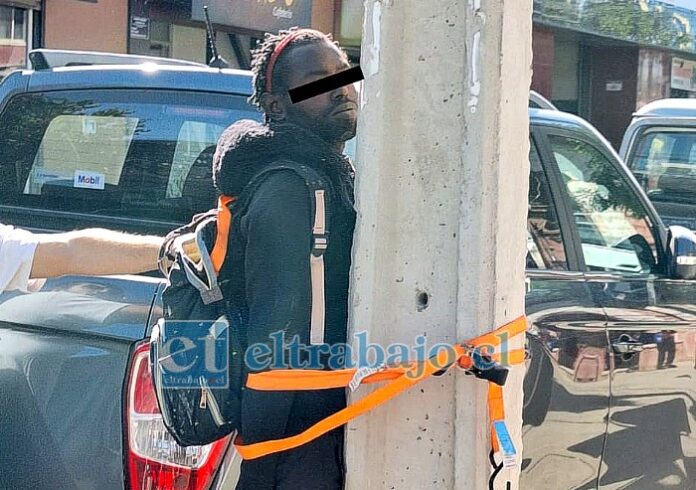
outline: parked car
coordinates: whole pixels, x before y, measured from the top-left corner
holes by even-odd
[[[606,141],[594,128],[578,117],[560,112],[531,109],[531,162],[528,225],[530,237],[528,243],[526,312],[530,321],[527,347],[531,355],[525,380],[524,445],[521,488],[548,489],[620,488],[643,489],[675,488],[692,490],[696,481],[696,389],[694,365],[696,358],[696,285],[690,272],[679,273],[676,263],[691,261],[674,255],[685,239],[689,248],[694,236],[675,226],[667,229],[638,183]]]
[[[696,231],[696,99],[663,99],[648,104],[635,113],[634,117],[625,134],[620,151],[622,157],[650,198],[665,223],[681,225]]]
[[[696,282],[691,256],[696,240],[685,230],[665,228],[645,194],[604,139],[583,120],[558,111],[530,109],[531,127],[527,313],[530,320],[528,373],[525,380],[523,488],[539,489],[590,488],[687,488],[696,480],[695,389],[692,379],[696,344]],[[241,117],[261,118],[245,101],[251,90],[250,73],[194,66],[148,65],[47,68],[10,74],[0,87],[0,221],[47,232],[95,225],[132,232],[165,233],[215,203],[210,166],[216,139],[225,127]],[[236,457],[228,440],[186,449],[177,446],[161,422],[148,370],[147,334],[161,307],[162,279],[145,276],[67,277],[47,281],[38,293],[0,295],[0,446],[4,448],[2,464],[12,465],[12,472],[0,472],[0,488],[122,489],[127,488],[234,488]],[[98,183],[77,178],[92,175]]]
[[[251,73],[194,66],[156,65],[150,59],[146,65],[78,66],[11,73],[0,85],[0,221],[39,231],[65,230],[96,226],[137,233],[164,234],[215,205],[211,161],[219,135],[231,123],[241,118],[260,119],[260,115],[246,100],[251,91]],[[157,277],[126,276],[122,277],[68,277],[47,281],[39,293],[28,294],[6,293],[0,296],[0,443],[0,488],[102,489],[145,488],[197,489],[222,486],[234,453],[226,441],[201,448],[179,448],[163,427],[149,377],[145,339],[160,307],[155,300],[164,283]],[[11,465],[12,472],[3,472],[4,465]],[[234,488],[230,477],[225,488]]]
[[[558,110],[553,103],[537,92],[532,90],[529,94],[529,108],[535,108],[553,110]]]

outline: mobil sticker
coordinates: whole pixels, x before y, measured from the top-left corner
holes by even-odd
[[[79,188],[84,188],[104,190],[105,186],[105,176],[100,173],[76,170],[74,176],[74,187]]]

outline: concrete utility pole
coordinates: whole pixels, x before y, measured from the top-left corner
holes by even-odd
[[[529,143],[527,105],[531,76],[531,28],[532,0],[367,0],[361,63],[365,78],[359,127],[357,188],[359,216],[354,258],[351,333],[368,330],[370,342],[386,345],[399,341],[413,346],[417,335],[427,334],[428,344],[459,341],[474,337],[523,314]],[[427,381],[348,426],[347,435],[348,489],[486,489],[490,472],[485,383],[456,371]],[[508,425],[520,453],[523,365],[511,371],[505,391]],[[495,488],[503,488],[509,479],[517,489],[518,471],[505,470]],[[362,387],[358,399],[368,388]]]

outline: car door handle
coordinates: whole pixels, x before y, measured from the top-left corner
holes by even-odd
[[[622,354],[631,354],[638,353],[643,351],[643,343],[635,341],[618,341],[611,344],[615,353]]]

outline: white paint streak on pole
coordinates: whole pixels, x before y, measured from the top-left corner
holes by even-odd
[[[481,86],[478,72],[479,68],[480,50],[480,32],[475,32],[473,36],[473,47],[470,59],[471,67],[471,79],[470,92],[471,94],[468,105],[472,113],[476,112],[478,101],[478,97],[480,94]]]
[[[372,8],[370,29],[365,32],[366,40],[369,44],[369,48],[361,58],[361,65],[365,78],[369,78],[375,75],[379,71],[380,43],[381,2],[370,3],[369,0],[366,0],[366,8]]]

